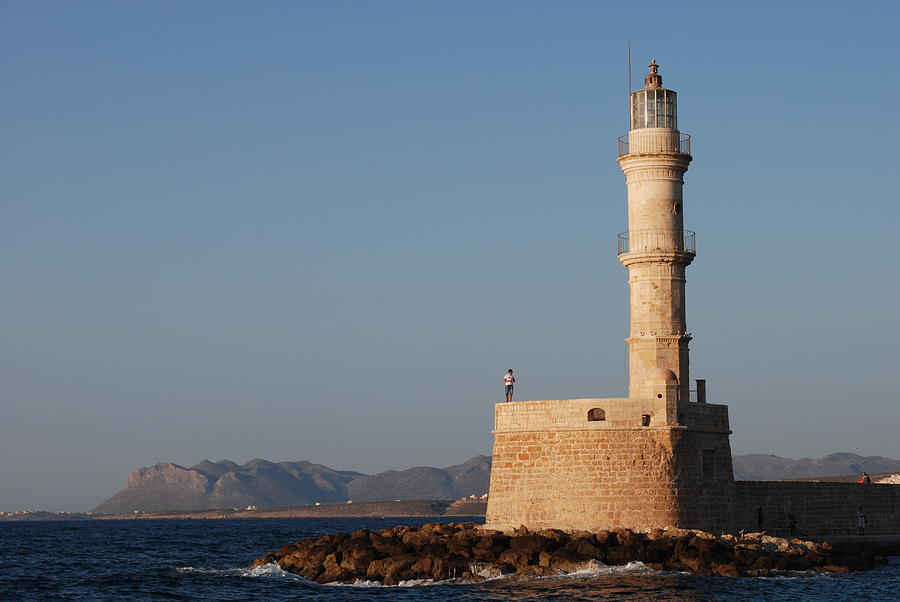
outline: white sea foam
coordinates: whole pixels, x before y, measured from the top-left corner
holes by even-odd
[[[379,581],[375,580],[371,580],[357,579],[354,583],[350,584],[334,584],[337,585],[348,585],[352,587],[368,588],[373,587],[382,587],[383,583]]]
[[[574,571],[554,576],[532,577],[527,579],[544,580],[590,577],[600,575],[605,575],[629,573],[642,573],[649,574],[659,572],[638,561],[630,562],[625,565],[608,565],[596,560],[589,560]],[[325,584],[333,586],[365,588],[420,587],[436,585],[463,584],[467,583],[459,579],[452,579],[436,581],[431,579],[415,579],[400,582],[396,585],[388,586],[377,580],[359,579],[351,584],[336,582]],[[503,574],[486,567],[479,569],[477,564],[470,567],[472,573],[482,577],[487,581],[515,578],[515,573],[509,573]]]
[[[296,578],[299,576],[281,569],[279,565],[275,563],[270,563],[249,569],[238,569],[242,572],[242,576],[251,577],[283,577]]]
[[[437,582],[431,579],[416,579],[401,581],[396,586],[385,586],[381,581],[373,580],[358,579],[350,584],[338,582],[332,582],[325,585],[336,586],[364,588],[383,587],[416,587],[432,585],[440,583],[449,583],[446,581]]]
[[[197,567],[182,567],[175,570],[180,573],[196,573],[217,574],[242,577],[267,577],[284,578],[292,580],[304,580],[301,576],[285,571],[273,562],[265,565],[252,568],[242,568],[220,569]]]
[[[301,576],[284,570],[275,562],[252,568],[217,569],[197,567],[180,567],[177,572],[218,574],[254,578],[278,578],[296,581],[308,581]],[[597,575],[636,572],[652,573],[656,571],[637,561],[622,565],[606,565],[596,560],[589,560],[576,570],[572,572],[550,577],[535,577],[531,579],[557,579],[571,577],[588,577]],[[323,585],[330,586],[364,588],[406,588],[465,583],[458,579],[452,579],[436,581],[432,579],[415,579],[400,581],[397,585],[387,586],[376,580],[358,579],[352,583],[331,582]],[[478,570],[478,566],[472,565],[472,572],[488,581],[513,578],[515,573],[503,574],[488,568]]]
[[[606,574],[629,573],[637,572],[650,573],[658,572],[639,561],[634,561],[630,562],[625,565],[607,565],[597,560],[589,560],[577,570],[560,576],[565,577],[574,576],[574,577]]]
[[[413,579],[411,580],[401,581],[398,583],[398,587],[414,587],[434,584],[436,582],[432,579]]]

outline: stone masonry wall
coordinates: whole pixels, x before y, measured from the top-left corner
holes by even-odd
[[[734,501],[735,495],[730,445],[726,433],[684,430],[676,450],[675,463],[676,469],[676,486],[679,502],[679,519],[676,526],[687,528],[697,528],[712,532],[732,531],[734,524]]]
[[[733,524],[734,487],[726,406],[691,402],[674,402],[669,422],[665,400],[605,398],[514,402],[496,404],[493,459],[487,515],[488,527],[509,530],[519,527],[576,529],[677,527],[698,528],[713,531],[730,530]],[[603,410],[603,420],[588,420],[590,411]],[[642,417],[650,416],[650,424],[644,427]]]
[[[495,433],[490,491],[486,519],[487,527],[508,530],[524,525],[530,528],[592,529],[619,526],[671,526],[677,524],[678,512],[672,464],[674,442],[672,428],[639,428],[624,429],[513,432]]]
[[[821,482],[753,481],[737,481],[735,485],[736,493],[736,530],[757,531],[757,509],[762,507],[764,516],[764,529],[770,532],[787,526],[788,514],[794,514],[799,532],[804,535],[821,534],[857,533],[856,518],[860,506],[869,518],[866,533],[900,533],[900,485],[887,485]]]

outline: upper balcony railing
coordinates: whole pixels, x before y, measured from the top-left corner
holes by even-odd
[[[644,131],[636,130],[618,138],[618,157],[630,154],[651,153],[673,153],[691,155],[691,136],[687,134],[682,134],[674,131],[670,134],[662,133],[657,129],[645,129]]]
[[[677,251],[696,254],[696,235],[694,231],[685,230],[680,232],[669,230],[640,230],[621,233],[617,235],[619,255],[636,252],[669,251],[667,252]]]

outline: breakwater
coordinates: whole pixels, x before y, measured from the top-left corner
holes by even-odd
[[[362,529],[349,533],[303,539],[255,560],[251,568],[275,563],[282,569],[321,583],[352,583],[359,580],[378,581],[388,585],[416,579],[440,581],[455,578],[473,582],[509,574],[524,577],[561,575],[600,565],[625,565],[632,562],[641,562],[650,568],[730,577],[767,575],[782,570],[800,571],[815,570],[845,572],[867,569],[886,562],[883,549],[873,552],[863,548],[838,549],[829,543],[772,537],[762,534],[718,535],[694,530],[674,529],[637,532],[626,529],[566,532],[549,529],[532,532],[522,528],[509,535],[471,523],[432,524],[419,527],[402,526],[376,531]]]

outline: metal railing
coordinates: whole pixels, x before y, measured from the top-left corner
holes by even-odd
[[[659,135],[658,130],[642,132],[638,130],[618,138],[618,157],[630,154],[653,153],[671,153],[691,155],[691,136],[687,134],[677,134],[673,132],[671,136]],[[634,139],[633,149],[630,139],[631,135]]]
[[[632,252],[659,251],[677,251],[696,254],[696,233],[688,230],[681,231],[665,230],[641,230],[619,233],[617,237],[619,255]]]

